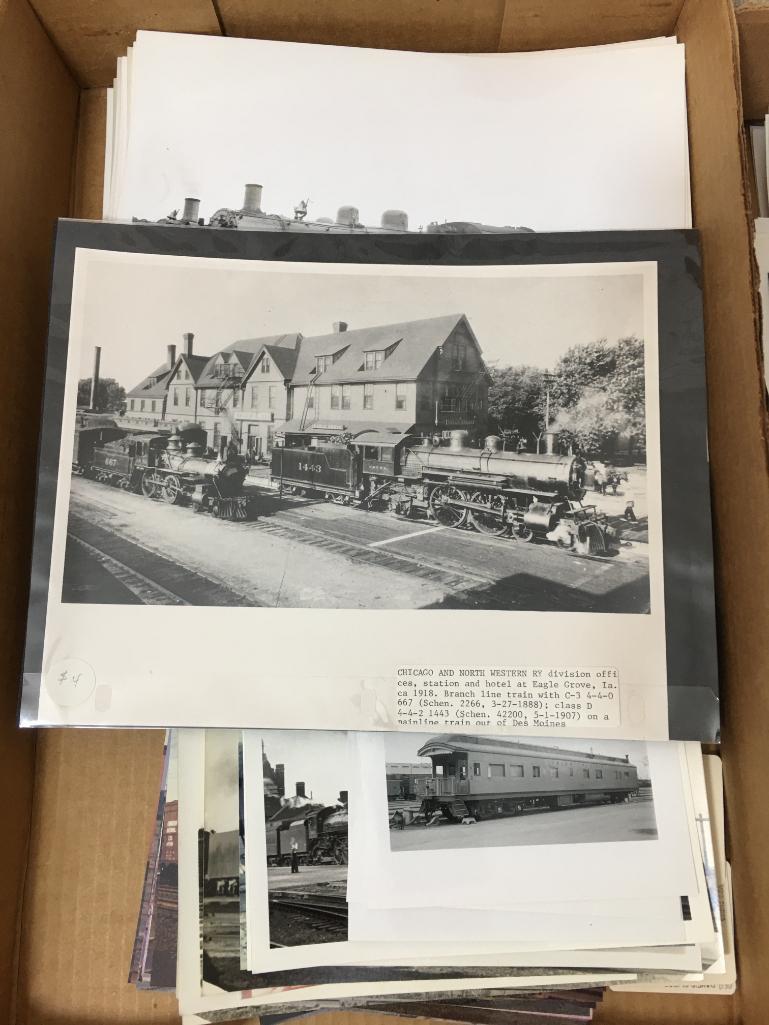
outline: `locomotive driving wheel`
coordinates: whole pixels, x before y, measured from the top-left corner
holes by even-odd
[[[467,495],[463,490],[453,485],[442,484],[435,487],[432,491],[429,498],[429,506],[436,520],[444,526],[457,528],[462,526],[466,523],[468,516],[468,510],[464,508],[453,505],[454,502],[464,502],[468,500]]]
[[[180,478],[174,474],[169,474],[162,480],[162,492],[160,496],[165,503],[172,504],[177,504],[180,500],[183,494],[183,488]]]
[[[482,504],[487,507],[488,511],[481,511],[474,509],[469,512],[469,520],[479,532],[491,535],[498,536],[506,533],[508,528],[504,516],[505,499],[501,495],[482,492],[475,492],[470,500],[475,504]]]
[[[161,498],[164,486],[164,482],[161,475],[152,470],[146,470],[142,477],[141,484],[141,490],[144,496],[154,500]]]

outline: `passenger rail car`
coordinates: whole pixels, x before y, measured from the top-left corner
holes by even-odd
[[[204,510],[219,518],[239,520],[248,518],[248,503],[242,490],[247,468],[239,456],[229,455],[223,459],[205,455],[206,432],[197,425],[187,425],[167,434],[130,433],[119,427],[85,427],[76,431],[73,459],[73,472],[170,504],[190,503],[198,511]]]
[[[582,457],[550,454],[519,454],[503,451],[498,437],[487,437],[483,449],[468,448],[466,432],[454,432],[448,447],[413,437],[369,430],[354,436],[328,430],[286,431],[283,445],[272,449],[272,479],[283,491],[321,495],[334,502],[370,508],[386,508],[403,517],[425,516],[452,528],[474,527],[478,532],[528,541],[544,540],[581,554],[611,554],[617,547],[617,534],[594,505],[583,505],[586,464]]]
[[[268,865],[289,865],[292,852],[292,843],[295,842],[300,863],[313,864],[346,864],[348,859],[348,812],[346,806],[308,807],[305,814],[292,820],[270,819],[266,821],[266,845]]]
[[[467,816],[477,819],[517,815],[527,810],[542,809],[552,810],[581,805],[624,802],[639,793],[638,769],[628,759],[503,740],[455,735],[439,735],[428,740],[417,753],[433,762],[433,774],[417,779],[417,794],[422,800],[421,811],[428,819],[438,813],[450,821],[457,821]]]

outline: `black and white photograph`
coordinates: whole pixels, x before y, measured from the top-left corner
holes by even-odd
[[[429,735],[385,734],[387,800],[390,846],[393,853],[543,844],[607,843],[657,839],[658,834],[646,744],[639,742],[607,742],[572,739],[559,743],[454,734]]]
[[[247,274],[223,261],[157,261],[125,258],[90,265],[77,369],[71,484],[62,589],[63,603],[343,609],[477,609],[648,614],[651,607],[649,515],[659,501],[647,474],[647,401],[656,402],[654,338],[646,345],[647,279],[630,264],[502,268],[402,269],[264,265]]]
[[[268,731],[264,736],[262,755],[264,791],[265,838],[269,915],[269,942],[272,949],[325,943],[344,942],[348,937],[348,911],[346,897],[348,853],[348,805],[349,763],[347,735],[342,732],[326,731]]]

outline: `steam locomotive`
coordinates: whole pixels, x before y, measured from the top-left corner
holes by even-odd
[[[281,865],[290,863],[293,842],[295,842],[297,854],[301,863],[316,864],[327,863],[348,864],[348,811],[346,805],[328,806],[309,806],[299,810],[299,816],[290,820],[279,818],[268,819],[266,823],[266,839],[267,861],[268,865]]]
[[[401,517],[427,516],[450,528],[471,527],[482,533],[513,538],[524,541],[545,540],[580,554],[611,554],[618,544],[617,534],[594,505],[584,505],[586,462],[580,455],[520,454],[503,451],[499,437],[486,437],[482,450],[467,446],[467,432],[453,431],[449,446],[435,444],[430,440],[366,429],[355,437],[333,428],[316,428],[285,433],[283,445],[272,449],[272,480],[284,492],[320,494],[336,503],[388,509]]]
[[[553,810],[582,805],[623,802],[639,794],[638,768],[629,762],[629,758],[603,755],[498,739],[457,735],[439,735],[429,739],[419,750],[418,756],[431,758],[433,774],[416,778],[416,793],[422,800],[421,811],[428,820],[437,814],[451,822],[470,816],[476,819],[516,815],[527,810]]]
[[[247,469],[240,456],[229,453],[222,459],[205,455],[206,432],[196,424],[182,425],[171,434],[131,433],[115,425],[103,424],[76,428],[73,458],[73,472],[170,504],[190,503],[196,511],[206,511],[219,519],[242,520],[248,517],[248,502],[242,491]]]

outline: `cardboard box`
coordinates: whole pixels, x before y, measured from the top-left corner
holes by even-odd
[[[135,1025],[176,1020],[172,995],[138,993],[125,982],[160,767],[162,736],[146,732],[54,731],[24,735],[14,728],[24,626],[52,231],[58,215],[99,216],[106,94],[115,64],[139,27],[415,49],[496,50],[553,48],[673,34],[686,43],[695,226],[702,232],[710,406],[710,443],[717,553],[726,789],[737,920],[740,989],[736,998],[609,995],[595,1019],[605,1025],[764,1025],[769,1004],[769,805],[764,792],[769,722],[769,484],[766,417],[760,367],[746,191],[736,24],[729,0],[568,0],[187,0],[0,0],[0,236],[0,290],[5,372],[0,417],[3,445],[0,509],[0,649],[4,654],[0,725],[0,784],[4,816],[0,868],[0,1020],[29,1025]],[[767,107],[767,61],[752,56],[769,36],[769,12],[741,14],[742,44],[750,62],[748,111]],[[353,1016],[332,1015],[339,1024]]]

